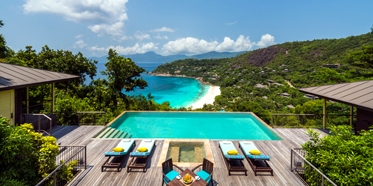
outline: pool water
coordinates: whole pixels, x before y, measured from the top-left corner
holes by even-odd
[[[250,113],[209,112],[126,112],[109,126],[118,130],[132,134],[132,138],[167,138],[190,139],[239,139],[250,140],[281,140],[281,138],[252,114]]]
[[[172,158],[174,162],[186,162],[201,163],[203,162],[203,158],[206,158],[206,155],[203,142],[170,142],[169,147],[167,154],[167,158],[166,159]]]

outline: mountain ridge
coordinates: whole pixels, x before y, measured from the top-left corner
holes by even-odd
[[[232,57],[243,53],[247,51],[239,52],[217,52],[214,51],[206,53],[189,56],[183,55],[174,55],[164,56],[157,54],[153,52],[147,52],[143,54],[122,55],[120,55],[127,58],[131,58],[133,61],[138,62],[155,62],[153,63],[160,62],[171,62],[176,60],[192,58],[197,59],[214,59]],[[107,60],[107,56],[104,56],[100,57],[87,57],[90,59],[96,60],[100,63],[105,63]]]

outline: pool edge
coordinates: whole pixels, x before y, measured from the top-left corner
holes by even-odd
[[[265,122],[254,113],[252,112],[229,112],[211,111],[144,111],[130,110],[126,110],[124,111],[114,119],[106,125],[106,127],[110,126],[112,124],[119,118],[124,114],[128,112],[177,112],[194,113],[192,112],[201,113],[201,112],[208,113],[219,113],[223,114],[236,113],[249,113],[251,114],[263,124],[270,130],[280,138],[279,140],[284,140],[279,136],[276,131],[274,131],[272,127]],[[165,138],[168,139],[174,139],[174,138]]]

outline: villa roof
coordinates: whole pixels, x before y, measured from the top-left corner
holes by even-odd
[[[371,111],[373,111],[373,80],[368,80],[364,81],[361,81],[345,83],[336,84],[320,86],[310,87],[297,89],[301,92],[308,94],[315,95],[319,97],[323,98],[342,103],[356,107]]]
[[[22,66],[5,63],[0,62],[0,91],[7,90],[23,88],[38,85],[50,83],[54,83],[64,81],[81,78],[77,75],[66,74],[57,72]]]

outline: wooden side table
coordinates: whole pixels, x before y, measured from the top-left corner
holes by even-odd
[[[169,182],[168,185],[171,186],[206,186],[208,184],[207,181],[206,181],[201,178],[201,179],[197,181],[198,180],[194,180],[191,184],[184,184],[182,181],[182,177],[179,181],[177,178],[175,178]],[[187,174],[188,174],[194,178],[197,176],[196,174],[189,169],[184,170],[182,173],[179,174],[183,177]]]

